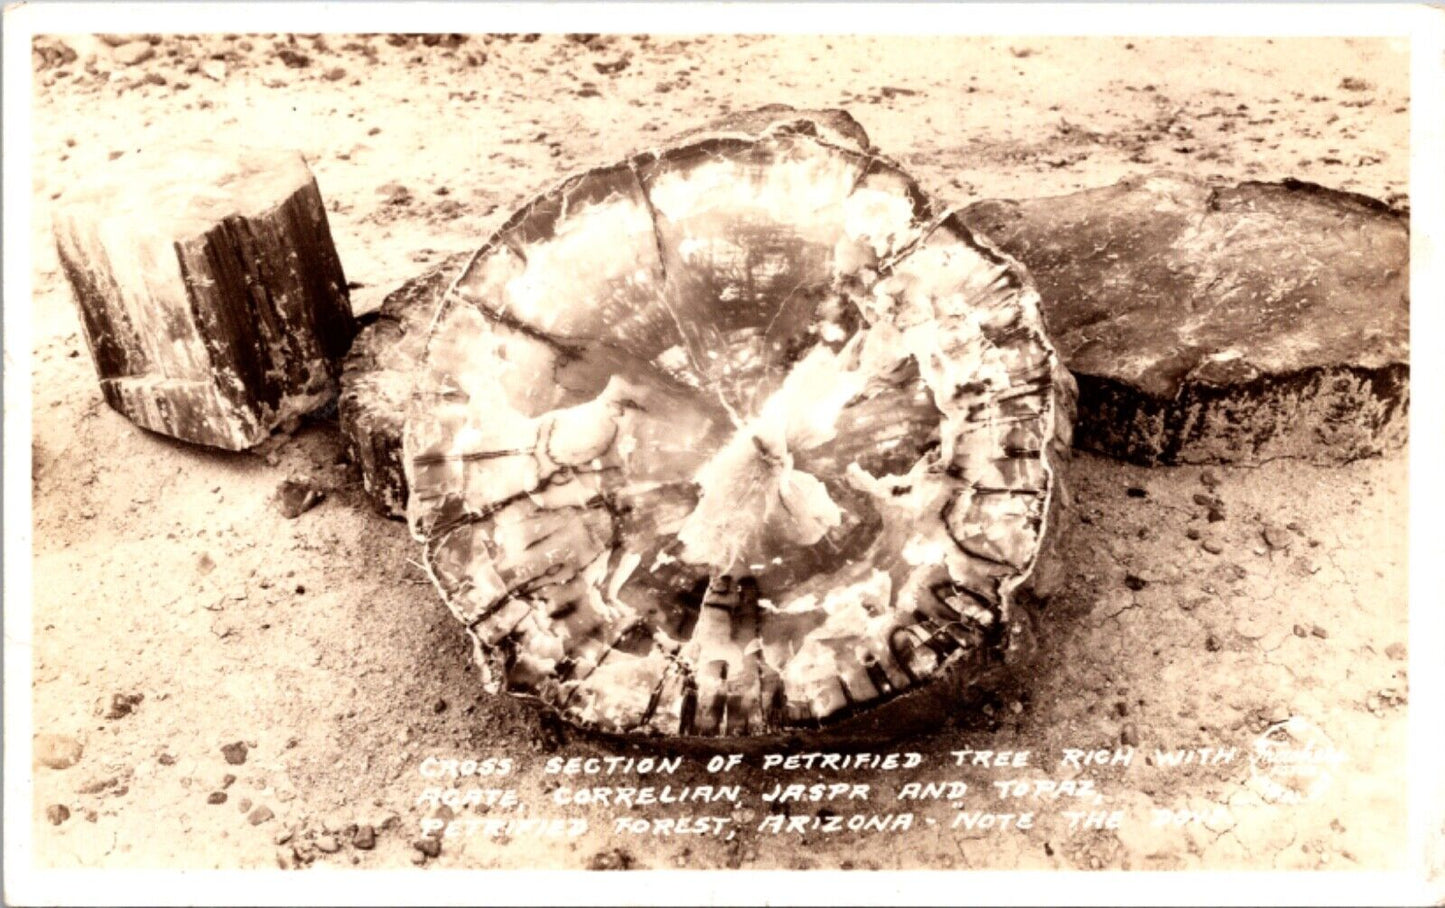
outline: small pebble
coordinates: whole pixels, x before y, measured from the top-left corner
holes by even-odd
[[[70,818],[70,810],[64,805],[58,803],[49,805],[46,809],[46,816],[48,821],[53,825],[60,825]]]
[[[1213,633],[1209,633],[1205,642],[1206,649],[1211,652],[1216,652],[1222,649],[1222,641]]]
[[[1309,631],[1305,627],[1299,624],[1295,624],[1293,627],[1293,634],[1297,637],[1303,638],[1309,635]]]
[[[66,735],[43,733],[34,738],[34,758],[37,763],[52,769],[65,769],[74,765],[80,760],[83,753],[83,746],[74,738]]]
[[[338,81],[346,77],[346,70],[341,67],[334,67],[327,70],[324,77],[327,81]]]
[[[1312,626],[1311,631],[1312,635],[1321,639],[1328,639],[1328,633],[1325,628],[1317,624]]]
[[[236,775],[227,772],[222,778],[221,783],[221,787],[225,789],[229,788],[236,780]]]
[[[250,812],[248,819],[251,826],[259,825],[274,818],[274,812],[268,806],[260,805]]]
[[[291,841],[296,831],[290,827],[286,827],[277,833],[274,839],[275,845],[284,845]]]
[[[1405,644],[1399,642],[1395,642],[1386,647],[1385,652],[1388,657],[1397,661],[1406,661],[1408,653]]]
[[[1192,527],[1186,530],[1186,537],[1191,540],[1199,540],[1202,535],[1198,529]]]
[[[278,486],[276,495],[279,510],[286,519],[294,519],[319,504],[324,498],[324,492],[303,482],[287,479]]]
[[[619,847],[595,853],[588,862],[587,870],[626,870],[632,868],[635,863],[635,858],[626,850]]]
[[[1139,742],[1138,730],[1136,725],[1133,722],[1124,724],[1120,737],[1121,744],[1127,746],[1138,746]]]
[[[335,853],[340,850],[340,844],[334,836],[328,835],[321,835],[316,841],[316,847],[319,851],[329,854]]]
[[[238,808],[241,813],[248,813],[252,806],[252,802],[249,798],[241,797],[237,804]]]
[[[1221,554],[1224,549],[1223,545],[1216,541],[1212,540],[1205,540],[1201,543],[1201,547],[1207,552],[1214,554]]]
[[[1265,526],[1262,532],[1263,539],[1268,547],[1275,550],[1288,548],[1293,540],[1287,530],[1276,525],[1270,524]]]
[[[1211,507],[1207,515],[1207,520],[1212,523],[1217,522],[1221,522],[1226,519],[1223,511],[1218,507]]]
[[[1126,489],[1126,496],[1133,498],[1143,498],[1147,497],[1148,493],[1146,489],[1139,487],[1135,487],[1131,486]]]
[[[593,67],[599,74],[608,75],[619,73],[628,66],[630,62],[630,55],[624,53],[622,56],[612,61],[602,61],[594,62]]]
[[[277,52],[277,55],[288,68],[303,68],[311,65],[311,58],[306,54],[287,48],[283,48]]]
[[[95,714],[107,720],[116,720],[130,715],[136,705],[143,701],[144,697],[142,694],[134,694],[116,693],[107,698],[103,698],[96,705]]]
[[[146,41],[132,41],[115,48],[113,54],[115,60],[125,66],[133,66],[151,59],[155,56],[155,49]]]
[[[1200,476],[1200,482],[1208,488],[1213,489],[1219,485],[1219,480],[1211,469],[1204,469]]]
[[[370,825],[360,825],[353,836],[352,843],[355,848],[362,850],[371,850],[375,847],[376,839],[375,829]]]
[[[1124,579],[1124,583],[1127,588],[1133,591],[1139,591],[1143,589],[1148,585],[1147,581],[1133,574],[1127,574]]]
[[[248,748],[245,742],[241,740],[222,746],[221,751],[227,763],[234,765],[240,765],[245,763],[248,755]]]
[[[1216,501],[1210,496],[1203,493],[1195,492],[1192,497],[1194,503],[1202,507],[1213,507]]]
[[[224,791],[217,790],[210,793],[207,798],[207,803],[213,805],[217,805],[225,803],[228,799],[228,794]]]
[[[413,843],[413,847],[423,855],[429,858],[435,858],[440,854],[441,848],[440,840],[434,837],[424,837],[416,839]]]

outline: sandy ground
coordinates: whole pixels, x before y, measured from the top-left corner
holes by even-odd
[[[752,795],[775,780],[750,767],[731,780],[749,792],[734,812],[735,837],[612,835],[613,808],[554,806],[555,788],[579,782],[542,773],[547,757],[608,753],[516,703],[480,692],[463,634],[426,581],[404,527],[369,510],[332,422],[317,419],[266,452],[228,456],[139,431],[103,404],[49,236],[50,214],[77,181],[119,155],[197,137],[302,149],[317,175],[358,313],[447,253],[473,248],[526,196],[578,167],[606,162],[722,111],[773,102],[848,108],[881,146],[945,200],[1048,195],[1162,167],[1226,180],[1300,178],[1407,204],[1407,58],[1403,46],[1360,40],[609,38],[584,44],[557,36],[426,43],[382,37],[156,37],[153,57],[137,64],[38,58],[34,103],[34,731],[73,738],[84,751],[75,766],[34,770],[34,844],[38,866],[255,868],[285,866],[915,868],[1402,868],[1405,854],[1407,472],[1404,454],[1332,469],[1287,462],[1212,471],[1225,520],[1208,521],[1200,468],[1144,470],[1081,454],[1071,475],[1082,524],[1069,543],[1070,584],[1043,612],[1040,660],[1024,683],[977,716],[941,718],[938,733],[900,745],[932,760],[929,771],[840,775],[876,785],[873,803],[767,805]],[[458,811],[458,817],[561,816],[591,821],[581,837],[448,838],[430,859],[413,846],[424,816],[418,765],[425,756],[511,757],[521,810]],[[914,829],[896,834],[757,832],[765,816],[900,811],[894,792],[910,780],[968,780],[970,809],[1039,812],[1032,830],[953,830],[951,803],[922,803]],[[1269,723],[1303,717],[1348,755],[1322,794],[1296,807],[1266,802],[1244,755]],[[1030,749],[1043,759],[1066,748],[1123,744],[1139,749],[1133,766],[1074,773],[1047,765],[1025,773],[939,767],[956,748]],[[1088,808],[1127,811],[1125,829],[1069,832],[1061,815],[1068,800],[999,801],[989,790],[998,778],[1093,778],[1106,797]],[[1145,762],[1155,747],[1238,746],[1240,760],[1170,772]],[[292,521],[281,517],[271,496],[282,479],[302,478],[327,490],[325,503]],[[1209,821],[1152,829],[1155,808],[1196,809]],[[718,782],[691,764],[669,784]],[[628,817],[676,816],[688,810],[637,807]],[[222,746],[246,742],[244,763],[229,763]]]

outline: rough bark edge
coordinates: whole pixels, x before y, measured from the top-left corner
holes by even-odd
[[[1264,374],[1242,383],[1223,385],[1188,380],[1173,399],[1156,398],[1125,382],[1106,377],[1078,374],[1080,418],[1076,430],[1076,444],[1082,449],[1145,466],[1187,464],[1257,464],[1281,457],[1292,457],[1323,464],[1338,464],[1386,453],[1402,447],[1408,438],[1409,365],[1391,364],[1377,369],[1358,366],[1319,367],[1281,374]],[[1307,407],[1324,411],[1320,419],[1302,419],[1289,412]],[[1232,408],[1247,399],[1253,418],[1240,417]],[[1221,426],[1237,427],[1237,431],[1224,431]]]
[[[409,384],[410,377],[395,369],[382,369],[378,359],[386,347],[403,343],[411,331],[430,321],[431,314],[472,259],[472,252],[456,253],[389,293],[377,311],[360,319],[365,322],[343,362],[338,407],[340,429],[350,457],[360,467],[364,490],[376,511],[392,519],[405,519],[408,487],[403,460],[402,435],[405,418],[404,409],[386,413],[375,408],[368,384],[389,375],[396,381]]]

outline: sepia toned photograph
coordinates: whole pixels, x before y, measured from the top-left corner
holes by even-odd
[[[366,899],[367,878],[400,875],[398,900],[424,898],[441,871],[594,870],[564,900],[586,902],[591,878],[647,902],[649,871],[793,871],[796,884],[841,871],[1050,871],[1061,881],[1143,871],[1293,871],[1317,893],[1351,872],[1415,880],[1445,900],[1445,821],[1437,783],[1419,785],[1420,725],[1440,708],[1410,682],[1441,650],[1412,620],[1412,508],[1421,508],[1413,423],[1412,296],[1420,307],[1420,149],[1420,66],[1442,68],[1402,26],[1316,34],[1172,34],[1116,22],[1066,35],[968,27],[966,4],[910,12],[911,32],[834,26],[804,3],[749,30],[690,21],[677,4],[617,6],[618,19],[530,10],[402,13],[360,3],[246,18],[215,3],[215,20],[147,14],[128,32],[83,14],[6,36],[6,160],[6,232],[23,231],[24,255],[6,243],[6,863],[43,876],[79,870],[248,871],[286,887],[321,885],[326,871],[360,871],[353,894],[296,888],[295,901]],[[167,898],[226,903],[238,892],[178,888]],[[65,903],[38,884],[23,903]]]

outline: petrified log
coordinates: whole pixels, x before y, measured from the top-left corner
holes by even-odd
[[[373,319],[360,330],[343,364],[338,406],[340,425],[353,461],[359,465],[366,493],[380,513],[401,519],[406,513],[407,487],[402,461],[402,430],[404,414],[424,349],[427,329],[438,303],[475,253],[453,255],[421,276],[410,281],[388,295]]]
[[[572,722],[608,734],[729,743],[899,734],[903,723],[942,722],[938,704],[955,701],[1017,644],[1016,599],[1035,569],[1058,497],[1057,461],[1068,445],[1072,383],[1044,335],[1036,295],[1019,270],[927,198],[906,174],[868,146],[851,117],[774,109],[568,179],[521,209],[471,260],[431,314],[403,434],[410,524],[444,600],[472,634],[488,688],[538,700]]]
[[[1409,239],[1406,218],[1375,200],[1296,181],[1215,188],[1174,175],[1154,175],[1061,197],[975,203],[961,214],[963,221],[1024,264],[1039,288],[1049,334],[1079,383],[1078,446],[1141,463],[1255,463],[1283,456],[1345,462],[1402,444],[1407,432]]]
[[[254,446],[282,423],[316,409],[335,396],[340,362],[355,332],[347,291],[318,188],[302,156],[288,152],[238,152],[208,145],[128,155],[68,198],[54,220],[60,260],[79,304],[84,332],[107,403],[140,426],[188,441],[234,450]]]

